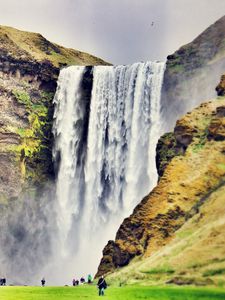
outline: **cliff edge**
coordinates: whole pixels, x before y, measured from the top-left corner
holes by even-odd
[[[174,53],[168,56],[167,59],[166,68],[164,76],[164,82],[162,90],[162,100],[161,100],[164,118],[168,120],[169,129],[167,125],[166,131],[170,131],[174,128],[176,119],[180,117],[188,111],[199,105],[199,104],[208,99],[216,97],[216,93],[215,88],[219,81],[221,76],[224,72],[225,68],[225,16],[224,16],[210,26],[190,43],[183,46]]]

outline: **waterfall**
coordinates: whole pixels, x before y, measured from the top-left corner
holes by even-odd
[[[82,102],[80,85],[84,73],[85,67],[80,67],[76,66],[61,71],[58,82],[58,90],[54,100],[55,107],[54,116],[55,120],[54,123],[53,132],[55,139],[55,145],[53,151],[53,157],[55,161],[59,160],[59,166],[56,193],[58,208],[58,224],[60,241],[59,242],[63,257],[67,255],[68,253],[67,237],[72,225],[72,218],[79,214],[83,184],[82,183],[83,178],[82,174],[83,170],[83,166],[79,161],[80,157],[79,148],[81,141],[82,121],[85,117],[85,112],[82,108]]]
[[[101,251],[108,240],[114,238],[117,229],[123,218],[129,215],[135,206],[151,189],[156,184],[157,176],[155,164],[155,149],[157,141],[161,133],[160,106],[160,94],[165,65],[159,62],[149,62],[145,63],[138,63],[128,66],[98,66],[93,68],[93,84],[89,104],[83,100],[82,82],[84,77],[85,67],[69,67],[62,70],[59,77],[57,90],[54,100],[55,107],[53,132],[55,141],[53,155],[58,172],[56,191],[58,210],[58,237],[57,252],[64,262],[64,267],[69,278],[75,274],[80,275],[95,272],[101,256]]]

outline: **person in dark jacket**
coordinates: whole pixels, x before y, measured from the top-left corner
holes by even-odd
[[[6,286],[6,278],[2,278],[1,280],[1,284],[2,286]]]
[[[43,279],[42,277],[41,283],[42,287],[44,287],[46,282],[44,277]]]
[[[85,282],[85,281],[84,277],[81,277],[80,282],[82,284],[86,283]]]
[[[98,281],[97,285],[98,285],[99,292],[99,296],[104,296],[104,291],[107,287],[107,284],[103,276],[101,276]]]

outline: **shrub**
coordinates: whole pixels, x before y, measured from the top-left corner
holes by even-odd
[[[29,94],[27,92],[18,90],[14,90],[13,93],[13,94],[17,100],[20,104],[23,104],[29,107],[31,104],[31,100]]]
[[[220,275],[225,274],[225,268],[221,268],[219,269],[213,269],[205,271],[203,274],[204,277],[211,276]]]

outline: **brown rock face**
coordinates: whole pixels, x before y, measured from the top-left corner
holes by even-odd
[[[158,175],[161,177],[163,174],[165,169],[168,164],[173,158],[173,157],[184,154],[186,147],[184,144],[178,142],[174,133],[165,133],[159,140],[157,144],[156,151],[156,166],[158,171]]]
[[[213,139],[217,141],[221,140],[221,141],[225,140],[225,106],[222,106],[216,109],[215,115],[214,115],[208,128],[209,134],[208,132],[208,137],[209,139]]]
[[[224,96],[225,94],[225,75],[222,75],[221,80],[219,84],[216,88],[216,90],[218,94],[218,96]]]
[[[103,257],[99,266],[96,276],[112,272],[121,267],[128,264],[134,256],[150,257],[160,249],[172,241],[177,230],[181,228],[185,223],[189,219],[199,212],[199,209],[204,203],[212,191],[218,189],[225,180],[225,141],[223,137],[225,132],[224,121],[225,119],[224,112],[225,98],[203,104],[192,112],[187,114],[177,122],[174,132],[163,137],[163,146],[157,147],[164,153],[158,156],[159,165],[163,165],[160,161],[169,157],[169,162],[164,165],[163,174],[156,188],[146,197],[142,201],[134,210],[132,215],[124,220],[117,233],[115,241],[110,241],[103,251]],[[166,144],[168,153],[172,150],[172,156],[166,155]]]

